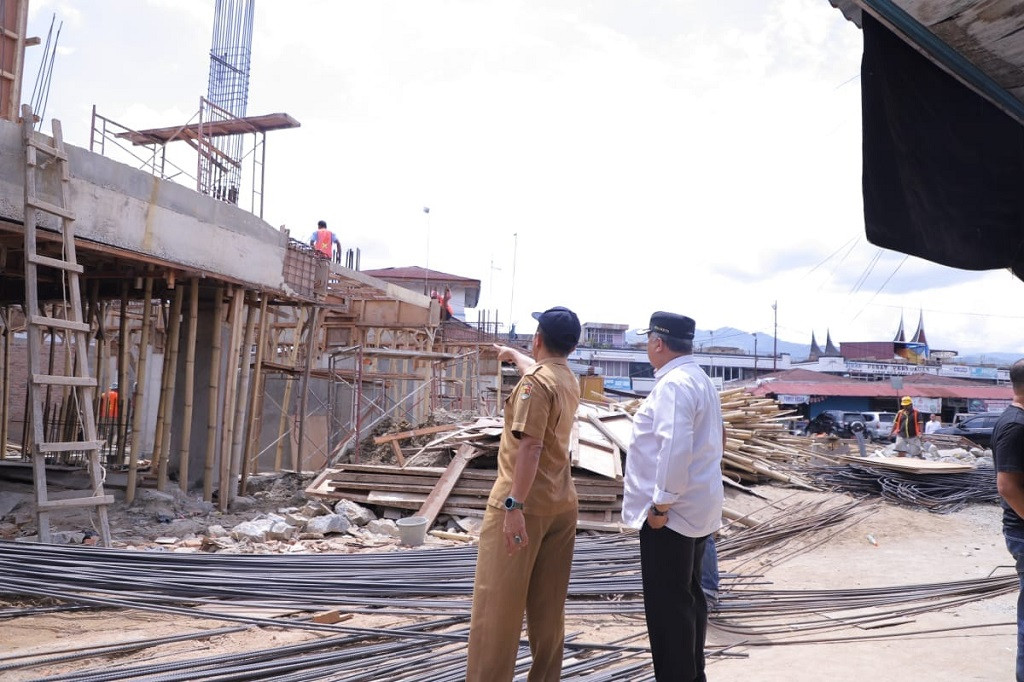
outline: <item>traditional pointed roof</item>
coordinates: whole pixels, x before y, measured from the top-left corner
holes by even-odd
[[[825,357],[837,357],[841,356],[839,349],[834,345],[830,335],[830,331],[827,331],[826,347],[825,347],[823,355]]]
[[[822,355],[821,349],[816,340],[814,332],[812,330],[812,336],[808,361],[815,361],[819,359]]]
[[[905,342],[904,322],[902,312],[901,314],[899,327],[893,340],[894,342],[901,343]]]
[[[923,309],[920,313],[919,321],[917,329],[914,335],[911,339],[911,343],[918,343],[927,344],[927,341],[923,324]]]

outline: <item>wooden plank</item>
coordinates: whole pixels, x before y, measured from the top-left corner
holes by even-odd
[[[458,424],[443,424],[383,435],[375,437],[373,441],[376,444],[381,444],[423,435],[428,435],[450,431],[454,431],[460,428]]]
[[[451,492],[468,463],[479,454],[478,450],[470,445],[462,445],[430,494],[416,515],[427,518],[427,528],[432,525],[445,501]]]
[[[43,256],[37,254],[30,257],[29,261],[35,264],[76,273],[80,274],[84,274],[84,267],[78,264],[70,263],[64,260]]]
[[[41,453],[51,452],[66,452],[99,450],[103,445],[105,441],[98,440],[94,441],[81,441],[59,442],[37,443],[35,448]]]
[[[41,501],[37,501],[37,507],[41,510],[45,510],[61,508],[61,509],[79,507],[106,505],[113,504],[114,500],[113,495],[100,495],[96,496],[91,496]]]
[[[405,466],[406,462],[401,448],[398,443],[398,440],[391,440],[390,443],[392,451],[394,455],[400,466]]]
[[[618,449],[611,445],[604,447],[597,446],[581,438],[579,446],[579,458],[577,466],[586,470],[614,480],[621,480],[621,459]]]
[[[857,456],[837,455],[837,459],[850,463],[888,469],[910,473],[921,474],[933,474],[960,473],[974,470],[973,465],[932,461],[906,457],[862,458]]]
[[[37,385],[54,385],[69,386],[94,387],[98,384],[95,379],[90,377],[81,377],[42,374],[32,374],[32,382]]]

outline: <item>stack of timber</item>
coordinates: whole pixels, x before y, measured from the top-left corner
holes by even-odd
[[[812,440],[806,437],[790,435],[785,422],[793,418],[793,412],[783,410],[774,399],[754,397],[743,388],[720,391],[722,414],[726,429],[725,451],[723,458],[723,474],[734,480],[746,482],[777,481],[808,490],[820,489],[808,479],[794,472],[801,465],[823,456],[811,450]]]
[[[325,470],[306,491],[309,495],[329,500],[344,499],[426,516],[431,524],[440,513],[456,516],[482,516],[490,490],[496,477],[495,460],[502,430],[501,419],[481,418],[472,423],[428,426],[374,437],[374,444],[390,446],[395,463],[377,464],[344,464]],[[577,412],[570,447],[574,478],[580,502],[580,529],[618,531],[623,489],[623,464],[632,426],[632,416],[640,402],[618,403],[583,400]],[[731,483],[775,481],[810,490],[819,488],[791,470],[794,463],[808,462],[817,455],[811,451],[811,439],[789,435],[784,424],[790,415],[770,399],[756,398],[740,388],[720,393],[727,435],[722,475]],[[435,464],[440,453],[448,466],[417,466],[423,456],[429,456]],[[414,448],[401,447],[402,441],[431,436],[427,444]]]
[[[446,483],[445,475],[450,469],[441,467],[405,467],[377,464],[343,464],[323,472],[307,489],[306,494],[328,500],[347,499],[369,505],[390,508],[417,514],[427,506],[433,493]],[[622,483],[618,481],[577,472],[574,476],[580,507],[578,528],[583,529],[617,532],[621,529],[618,517],[622,502]],[[459,517],[482,517],[497,473],[494,468],[464,468],[444,498],[436,507],[436,512]]]

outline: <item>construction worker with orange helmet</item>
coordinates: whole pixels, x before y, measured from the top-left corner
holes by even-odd
[[[895,450],[898,456],[903,457],[909,455],[915,457],[919,455],[921,447],[920,440],[921,429],[918,411],[914,409],[911,397],[905,395],[901,400],[901,407],[895,417],[891,434],[896,436]]]

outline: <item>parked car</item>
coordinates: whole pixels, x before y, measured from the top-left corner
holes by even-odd
[[[890,412],[871,411],[862,413],[864,420],[867,433],[872,440],[893,440],[891,433],[896,413]]]
[[[791,435],[804,436],[808,435],[808,428],[809,420],[800,418],[794,418],[784,422],[788,431]]]
[[[865,431],[865,419],[863,413],[859,412],[836,410],[826,410],[819,414],[807,424],[807,430],[808,434],[829,434],[844,438],[852,438],[856,432]]]
[[[939,434],[957,435],[965,437],[983,447],[990,447],[991,440],[994,427],[1002,412],[988,412],[974,415],[965,419],[958,425],[938,428],[934,433]]]

